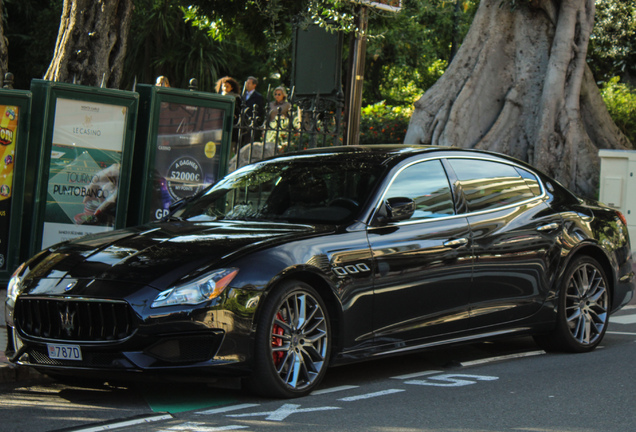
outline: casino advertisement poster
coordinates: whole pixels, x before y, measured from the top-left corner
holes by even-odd
[[[10,220],[11,198],[13,187],[13,178],[15,151],[15,145],[18,131],[19,111],[17,106],[5,105],[0,105],[0,111],[2,116],[0,120],[0,155],[1,159],[0,164],[0,269],[5,270],[7,263],[7,258]]]
[[[125,138],[127,107],[116,105],[58,98],[56,104],[47,193],[42,242],[42,248],[63,241],[89,234],[107,231],[114,229],[121,168],[122,154]]]
[[[220,169],[220,153],[225,111],[223,109],[162,101],[160,105],[154,163],[153,186],[150,201],[150,221],[158,220],[167,215],[169,206],[180,199],[190,197],[218,180]]]

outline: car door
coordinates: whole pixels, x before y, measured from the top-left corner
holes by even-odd
[[[451,175],[455,174],[468,211],[467,218],[472,234],[472,242],[475,259],[473,269],[473,283],[470,297],[471,327],[475,328],[523,319],[538,311],[545,299],[559,258],[559,235],[562,225],[560,215],[547,205],[545,195],[536,176],[522,167],[496,161],[457,158],[446,160],[452,168]]]
[[[465,330],[468,314],[472,258],[470,247],[470,231],[466,218],[455,214],[453,196],[445,171],[439,158],[406,165],[394,176],[381,201],[396,197],[411,198],[415,203],[415,211],[411,219],[368,228],[368,237],[375,265],[373,326],[375,330],[376,342],[396,345],[402,347],[409,341]]]

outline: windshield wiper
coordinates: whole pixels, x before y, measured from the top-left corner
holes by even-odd
[[[165,222],[184,221],[184,219],[178,216],[170,215],[169,215],[168,215],[161,220]]]

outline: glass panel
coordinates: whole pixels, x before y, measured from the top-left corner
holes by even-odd
[[[481,211],[511,204],[533,198],[534,194],[524,180],[513,166],[496,162],[468,159],[448,159],[459,180],[468,204],[469,211]]]
[[[404,197],[413,199],[416,205],[416,210],[411,220],[441,217],[453,215],[454,210],[451,191],[447,177],[440,161],[432,160],[409,166],[398,174],[389,188],[385,198]]]
[[[224,110],[217,108],[162,102],[160,108],[153,176],[154,185],[151,199],[149,221],[157,220],[167,215],[169,206],[178,200],[190,197],[218,180],[220,176],[220,155],[216,145],[222,141],[224,118]]]
[[[124,144],[127,116],[127,108],[123,106],[58,98],[56,102],[54,125],[45,212],[42,247],[91,233],[108,231],[114,229],[123,148]]]
[[[541,195],[541,189],[540,184],[538,180],[535,175],[528,171],[522,168],[516,167],[517,172],[524,178],[526,183],[534,195],[537,196]]]
[[[366,164],[360,161],[348,161],[343,158],[329,160],[308,157],[264,162],[245,167],[234,172],[215,185],[202,196],[190,202],[175,212],[173,216],[189,220],[216,220],[220,219],[241,220],[284,221],[304,223],[338,223],[350,220],[359,213],[375,186],[383,168],[379,165]]]

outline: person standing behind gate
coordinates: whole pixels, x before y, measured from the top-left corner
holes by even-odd
[[[269,121],[272,122],[276,120],[279,114],[281,118],[285,118],[289,116],[289,111],[291,107],[291,103],[287,101],[287,92],[284,86],[278,86],[274,91],[274,101],[269,102]]]
[[[232,152],[236,151],[235,147],[238,140],[239,129],[237,126],[239,122],[242,101],[241,100],[239,85],[237,81],[234,78],[226,76],[217,80],[215,87],[216,92],[220,94],[233,96],[235,99],[233,124],[232,141]]]
[[[258,83],[258,78],[251,76],[245,81],[244,88],[243,99],[245,102],[245,114],[247,122],[246,124],[251,125],[253,120],[256,122],[251,126],[256,127],[262,126],[265,108],[266,106],[265,100],[261,93],[256,90]],[[258,130],[254,131],[255,140],[259,140],[262,131]],[[243,142],[244,145],[247,142]]]

